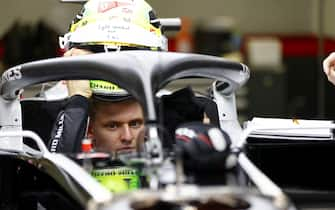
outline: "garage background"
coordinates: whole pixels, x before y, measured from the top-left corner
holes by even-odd
[[[217,0],[205,1],[183,0],[147,0],[155,9],[159,17],[183,17],[185,21],[181,32],[168,34],[170,41],[169,46],[171,51],[178,51],[185,50],[178,47],[181,41],[186,39],[191,43],[187,51],[228,57],[247,64],[251,70],[251,77],[248,83],[237,94],[237,103],[241,122],[250,119],[254,116],[266,116],[290,118],[325,119],[335,119],[335,113],[335,88],[327,82],[321,68],[321,61],[327,54],[335,49],[335,17],[334,12],[335,2],[331,0],[284,0],[280,1],[270,0]],[[1,71],[17,64],[38,59],[59,56],[63,53],[57,48],[57,37],[65,33],[71,20],[81,8],[80,4],[66,3],[61,3],[57,0],[2,0],[0,4],[0,59],[2,63]]]

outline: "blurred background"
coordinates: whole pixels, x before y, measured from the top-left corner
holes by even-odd
[[[335,49],[335,1],[331,0],[214,0],[205,1],[184,0],[146,0],[152,5],[159,17],[182,17],[182,28],[180,32],[167,34],[169,38],[169,51],[193,52],[221,56],[247,64],[251,71],[251,77],[247,84],[237,92],[237,103],[241,122],[250,119],[254,116],[315,119],[335,119],[335,88],[329,84],[322,72],[321,63],[323,58]],[[61,3],[57,0],[0,0],[0,71],[21,63],[51,57],[61,56],[62,52],[58,47],[58,36],[66,32],[71,21],[81,8],[81,4]]]

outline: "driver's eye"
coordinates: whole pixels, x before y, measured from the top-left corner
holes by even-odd
[[[133,128],[137,128],[141,127],[143,123],[141,121],[137,120],[135,121],[131,121],[129,124],[129,126]]]
[[[118,128],[118,124],[113,122],[111,123],[109,123],[108,126],[109,129],[114,129]]]

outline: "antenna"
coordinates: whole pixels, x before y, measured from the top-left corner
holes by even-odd
[[[181,20],[178,16],[177,18],[160,18],[151,21],[152,24],[158,22],[160,23],[163,31],[179,31],[181,27]]]

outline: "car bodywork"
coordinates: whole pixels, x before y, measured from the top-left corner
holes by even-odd
[[[235,100],[235,91],[247,82],[250,73],[247,66],[218,57],[205,55],[165,52],[135,51],[125,51],[116,53],[107,53],[61,58],[48,59],[19,65],[9,69],[3,74],[0,89],[0,159],[1,163],[0,182],[0,190],[2,198],[1,206],[10,209],[23,209],[30,205],[33,210],[40,205],[47,209],[69,208],[74,209],[129,209],[156,208],[163,205],[168,209],[178,208],[182,209],[185,204],[190,205],[196,200],[200,204],[204,198],[207,204],[213,202],[223,208],[229,207],[224,198],[235,198],[236,202],[249,204],[241,207],[251,209],[295,209],[283,191],[253,164],[243,152],[244,143],[246,139],[237,119]],[[148,135],[148,140],[146,144],[145,165],[154,171],[159,170],[169,155],[164,154],[158,128],[159,124],[155,104],[155,93],[170,82],[181,78],[209,78],[215,80],[212,87],[218,110],[220,125],[231,136],[233,143],[230,151],[231,157],[235,160],[233,167],[239,168],[238,173],[233,173],[235,182],[224,185],[207,187],[194,185],[190,187],[177,179],[174,184],[167,186],[140,190],[120,196],[112,194],[104,188],[95,180],[78,164],[64,154],[50,153],[45,145],[46,139],[41,139],[35,132],[23,130],[23,125],[20,94],[22,89],[38,83],[61,80],[85,79],[90,80],[96,79],[109,81],[119,85],[133,95],[142,105],[147,123]],[[238,182],[241,172],[254,184],[250,187],[243,182]],[[143,205],[150,200],[157,201],[147,205]]]

